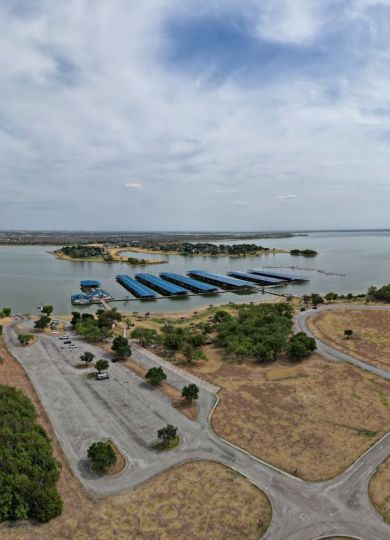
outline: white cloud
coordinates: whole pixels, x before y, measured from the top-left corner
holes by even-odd
[[[309,46],[321,35],[331,14],[331,2],[300,0],[245,1],[245,6],[262,5],[257,26],[260,38],[284,43],[298,66],[279,64],[278,54],[248,69],[252,78],[246,79],[241,70],[209,82],[206,69],[190,73],[168,63],[163,55],[170,38],[163,31],[164,21],[178,10],[196,14],[198,1],[146,0],[131,3],[121,0],[97,3],[93,10],[85,1],[36,0],[37,14],[17,17],[0,4],[0,84],[3,92],[0,107],[0,228],[68,226],[75,222],[79,228],[100,226],[97,216],[108,209],[108,228],[158,229],[231,229],[231,206],[247,207],[240,217],[240,229],[256,229],[261,214],[262,226],[269,229],[280,226],[279,202],[296,201],[283,208],[283,227],[386,226],[390,199],[389,102],[390,32],[378,33],[381,41],[369,41],[356,25],[385,23],[363,8],[380,2],[360,0],[359,22],[350,13],[338,22],[348,46],[307,69],[294,55],[295,43]],[[224,17],[223,2],[209,0],[202,5],[203,12],[215,17],[215,6],[219,5],[218,17]],[[140,189],[147,186],[137,197],[123,197],[123,188]],[[264,68],[271,63],[278,77],[265,77]],[[244,4],[230,1],[231,17]],[[342,197],[334,197],[335,190],[349,195],[348,206]],[[236,193],[244,199],[228,203],[228,195]],[[33,205],[55,209],[34,211]],[[366,205],[368,188],[371,194],[371,206]],[[222,198],[220,209],[211,201]]]
[[[296,199],[296,195],[292,194],[289,194],[285,195],[277,195],[276,198],[278,200],[281,202],[288,202],[295,201]]]
[[[258,35],[262,38],[271,41],[296,44],[305,44],[309,43],[316,38],[321,29],[322,23],[322,16],[321,3],[317,0],[266,0],[261,3],[259,21],[257,27]]]
[[[140,183],[126,183],[125,186],[126,188],[135,189],[142,189],[143,187],[144,186]]]

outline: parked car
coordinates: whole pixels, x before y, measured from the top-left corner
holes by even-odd
[[[59,337],[59,339],[64,340],[65,339],[69,339],[69,336],[67,335],[63,335]]]
[[[98,380],[103,380],[108,379],[110,378],[110,374],[107,372],[99,372],[101,373],[97,373],[96,378]]]
[[[68,339],[69,340],[64,340],[63,343],[66,344],[71,344],[72,342],[72,341]]]
[[[77,345],[72,343],[69,345],[69,348],[77,348]]]

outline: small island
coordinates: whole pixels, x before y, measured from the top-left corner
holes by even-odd
[[[109,247],[98,244],[87,244],[83,245],[78,245],[64,246],[52,252],[56,257],[61,259],[82,262],[101,262],[108,263],[119,262],[128,264],[134,266],[156,264],[162,264],[168,262],[165,260],[152,260],[144,258],[128,257],[121,255],[121,252],[125,251],[126,248],[120,247]]]
[[[318,255],[318,252],[314,250],[310,249],[298,250],[300,249],[292,249],[294,250],[290,250],[290,255],[294,256],[298,256],[313,257]]]
[[[231,244],[218,244],[206,242],[169,242],[165,243],[149,242],[143,242],[135,241],[127,246],[130,251],[147,253],[188,256],[221,256],[238,257],[258,255],[273,253],[288,253],[284,250],[278,250],[261,246],[253,243]]]

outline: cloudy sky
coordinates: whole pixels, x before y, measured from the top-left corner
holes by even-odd
[[[162,230],[255,230],[319,228],[390,227],[390,0],[0,0],[0,228]]]

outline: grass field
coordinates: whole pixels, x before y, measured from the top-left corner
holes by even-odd
[[[383,517],[386,522],[390,524],[390,457],[383,464],[382,463],[373,477],[372,478],[369,487],[369,492],[370,498],[374,506]]]
[[[219,404],[212,418],[212,425],[217,434],[270,463],[302,478],[314,481],[330,478],[343,471],[377,440],[390,429],[390,383],[347,364],[330,363],[315,355],[297,365],[282,361],[265,367],[248,362],[238,364],[223,360],[223,352],[210,348],[207,353],[209,361],[187,369],[221,387]]]
[[[361,310],[357,309],[339,310],[326,311],[312,317],[308,321],[309,327],[313,333],[325,342],[343,351],[383,369],[390,369],[390,311],[379,310]],[[344,329],[353,329],[353,336],[347,340],[344,336]]]
[[[62,471],[58,487],[64,502],[63,515],[47,524],[37,526],[29,523],[5,524],[0,525],[0,537],[5,540],[108,540],[114,538],[118,540],[138,539],[155,540],[250,539],[259,539],[271,520],[271,508],[267,497],[248,481],[233,471],[219,464],[207,462],[194,462],[170,470],[132,491],[95,502],[88,498],[81,486],[70,471],[69,467],[33,387],[19,363],[8,353],[0,338],[0,355],[4,360],[0,370],[0,383],[20,388],[32,399],[39,413],[39,420],[52,440],[56,457],[62,464]]]

